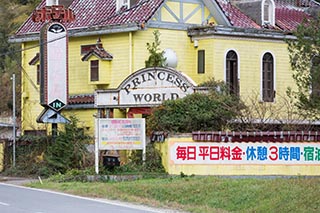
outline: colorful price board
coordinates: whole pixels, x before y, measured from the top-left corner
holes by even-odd
[[[170,149],[170,162],[177,164],[226,164],[230,165],[235,164],[240,164],[244,165],[249,164],[267,164],[282,165],[286,164],[311,165],[320,164],[320,143],[245,143],[205,143],[201,142],[193,143],[182,143],[180,142],[171,144]]]

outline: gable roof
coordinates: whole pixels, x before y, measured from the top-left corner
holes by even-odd
[[[216,1],[231,25],[231,26],[243,28],[262,28],[238,8],[229,1],[227,0],[216,0]]]
[[[70,95],[69,98],[68,103],[69,105],[86,104],[93,104],[94,102],[94,94],[80,94],[78,95]]]
[[[302,23],[305,19],[312,19],[311,15],[308,14],[302,10],[297,8],[295,8],[288,6],[283,6],[279,5],[281,6],[277,6],[275,10],[275,18],[276,26],[280,28],[281,30],[286,31],[291,31],[296,29],[298,25]]]
[[[38,63],[40,59],[40,54],[39,53],[35,53],[37,54],[30,60],[28,64],[31,65],[36,65],[37,61]]]
[[[108,26],[121,26],[125,25],[128,26],[132,25],[140,27],[140,25],[150,20],[153,15],[160,6],[165,0],[139,0],[136,5],[127,10],[121,10],[120,12],[116,12],[116,0],[73,0],[69,7],[75,14],[76,20],[69,23],[65,23],[66,27],[70,30],[87,30],[101,28]],[[22,26],[18,30],[15,34],[16,36],[30,34],[39,33],[41,27],[44,23],[36,23],[32,21],[31,15]],[[39,9],[45,6],[46,2],[47,1],[43,0],[36,9]]]
[[[254,22],[250,17],[246,15],[244,11],[242,11],[234,4],[229,0],[215,0],[233,27],[248,28],[267,28],[276,29],[284,31],[291,31],[295,30],[298,25],[305,19],[311,19],[312,17],[308,12],[307,8],[314,8],[320,10],[320,4],[312,0],[306,0],[302,1],[288,0],[285,1],[281,0],[275,0],[275,26],[261,26]],[[301,2],[298,5],[297,2]]]
[[[89,51],[83,56],[81,60],[84,61],[88,61],[91,56],[94,55],[99,58],[103,60],[112,60],[113,58],[113,56],[109,53],[102,47],[98,47],[98,45],[96,45],[96,46],[90,49],[90,51]]]
[[[129,9],[116,12],[116,0],[73,0],[69,7],[75,14],[76,20],[65,24],[67,28],[71,33],[69,36],[76,35],[80,36],[87,35],[94,35],[103,33],[126,32],[139,30],[145,27],[157,11],[167,0],[137,0],[137,4],[133,6]],[[236,0],[203,0],[203,2],[218,22],[217,24],[231,27],[263,29],[264,28],[285,31],[293,31],[303,20],[312,18],[308,12],[310,8],[320,10],[320,4],[312,0],[275,0],[275,26],[266,25],[262,26],[257,23],[247,14],[235,5]],[[36,23],[32,21],[31,15],[22,26],[17,31],[11,41],[21,41],[34,40],[38,39],[38,35],[43,23]],[[37,9],[45,7],[45,0],[42,0]],[[246,0],[250,2],[255,0]]]

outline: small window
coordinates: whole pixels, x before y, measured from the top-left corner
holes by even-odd
[[[99,81],[99,60],[92,60],[90,63],[90,77],[91,81]]]
[[[273,102],[274,100],[275,93],[274,86],[274,62],[273,57],[270,53],[266,53],[263,57],[262,68],[262,98],[264,102]]]
[[[202,74],[205,73],[205,50],[198,50],[198,74]]]
[[[38,63],[37,68],[37,72],[36,76],[37,74],[37,78],[36,81],[38,86],[40,83],[40,66]]]

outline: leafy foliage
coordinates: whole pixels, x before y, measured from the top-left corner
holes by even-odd
[[[163,172],[165,171],[163,166],[162,164],[161,155],[159,151],[160,150],[155,149],[154,144],[151,144],[151,143],[147,145],[146,150],[146,160],[143,164],[142,157],[142,150],[134,150],[131,155],[129,164],[130,164],[135,167],[140,166],[140,171],[151,172]]]
[[[157,30],[156,29],[153,33],[155,41],[150,44],[151,43],[147,43],[147,50],[149,51],[150,55],[148,59],[148,60],[145,61],[145,64],[146,68],[151,67],[163,67],[166,60],[166,59],[164,56],[164,51],[161,51],[159,46],[160,46],[161,43],[160,38],[161,33]]]
[[[49,137],[43,136],[42,137],[36,136],[22,136],[17,144],[16,151],[16,168],[8,168],[7,172],[16,175],[26,176],[27,175],[35,175],[48,176],[59,173],[65,173],[70,170],[75,169],[84,169],[93,165],[93,153],[89,153],[86,147],[92,139],[88,136],[87,136],[77,127],[78,121],[75,117],[70,117],[71,123],[65,125],[65,131],[59,131],[59,133],[55,140],[53,140]],[[13,152],[8,150],[7,153],[10,154]],[[9,159],[12,159],[12,156],[8,156]]]
[[[27,18],[35,7],[42,0],[16,0],[10,1],[4,0],[0,0],[0,90],[2,91],[0,94],[0,99],[2,100],[0,103],[0,113],[7,113],[11,111],[12,105],[12,82],[10,78],[14,72],[16,75],[16,83],[17,101],[16,99],[17,112],[19,112],[20,104],[19,98],[20,90],[20,59],[21,53],[19,50],[19,44],[15,43],[10,43],[9,38]]]
[[[227,89],[223,82],[216,82],[213,78],[212,80],[202,85],[208,85],[212,87],[209,90],[208,94],[198,93],[191,94],[181,99],[165,101],[162,105],[154,109],[152,114],[148,120],[148,130],[167,131],[184,133],[185,132],[191,132],[197,130],[223,130],[228,128],[229,121],[237,117],[240,111],[244,106],[237,97],[228,94]]]
[[[303,111],[311,116],[319,116],[320,108],[320,92],[319,88],[320,72],[320,15],[318,17],[310,21],[305,21],[300,25],[294,33],[296,39],[287,40],[290,59],[290,61],[293,71],[293,77],[296,83],[297,87],[297,91],[295,91],[291,88],[288,89],[288,95],[298,99],[297,105],[299,109]],[[317,92],[310,95],[310,88]]]
[[[63,183],[50,182],[44,181],[43,184],[37,183],[32,183],[32,187],[45,188],[83,196],[87,196],[97,198],[122,200],[128,202],[135,202],[139,204],[155,205],[157,207],[173,209],[177,209],[176,212],[212,213],[213,212],[318,212],[319,208],[320,184],[320,179],[316,177],[312,178],[303,176],[297,177],[282,177],[266,178],[244,177],[238,178],[210,176],[202,176],[186,177],[182,174],[181,176],[172,176],[150,180],[146,180],[112,183],[104,183],[100,182],[88,183],[77,182]]]
[[[82,131],[79,131],[77,124],[78,120],[74,117],[71,117],[71,123],[65,125],[65,131],[60,131],[58,136],[52,145],[48,147],[48,151],[46,156],[46,160],[48,165],[55,173],[58,172],[64,173],[68,170],[74,168],[80,169],[85,168],[86,164],[86,159],[88,159],[88,152],[86,148],[86,144],[88,144],[90,138],[84,135]]]

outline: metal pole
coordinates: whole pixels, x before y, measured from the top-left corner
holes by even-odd
[[[95,171],[98,176],[99,172],[99,143],[98,145],[99,141],[99,132],[100,120],[99,116],[95,118]]]
[[[15,167],[16,163],[16,107],[15,98],[16,94],[15,87],[16,83],[15,85],[15,75],[14,73],[12,77],[13,85],[13,167]]]
[[[52,123],[52,139],[54,143],[57,137],[58,128],[58,124],[56,123]]]

